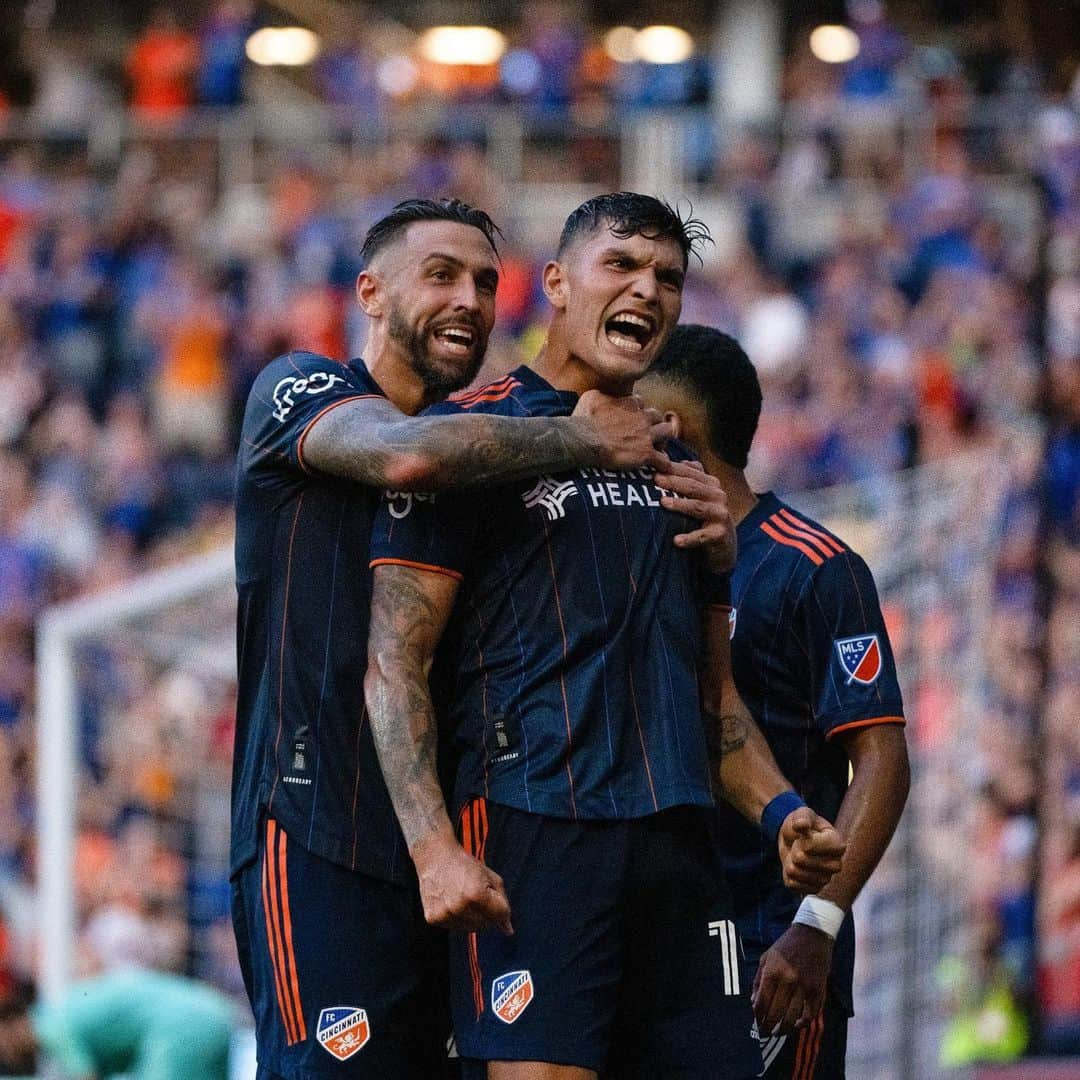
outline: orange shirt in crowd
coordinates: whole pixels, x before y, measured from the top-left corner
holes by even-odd
[[[135,42],[127,62],[127,72],[132,88],[132,104],[135,109],[154,116],[163,117],[186,110],[193,103],[192,78],[198,59],[197,43],[194,36],[180,29],[162,28],[150,28]]]

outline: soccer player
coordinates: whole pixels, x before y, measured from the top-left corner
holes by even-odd
[[[368,553],[371,525],[383,491],[488,484],[570,467],[632,467],[667,460],[653,448],[656,433],[638,404],[591,395],[574,416],[522,420],[482,415],[407,417],[470,382],[482,361],[494,318],[498,268],[493,225],[487,215],[458,201],[401,203],[367,233],[356,296],[372,325],[364,357],[345,364],[308,353],[292,353],[268,364],[254,383],[246,409],[238,460],[236,549],[239,677],[232,808],[233,918],[243,970],[256,1021],[261,1077],[437,1078],[446,1043],[438,1030],[428,970],[443,970],[444,960],[431,946],[418,901],[414,876],[375,757],[363,699],[371,579]],[[473,888],[481,911],[501,902],[486,870]]]
[[[738,529],[738,557],[732,583],[732,665],[739,694],[765,736],[782,771],[813,808],[834,823],[848,842],[842,869],[817,895],[802,899],[784,886],[776,856],[734,812],[720,807],[718,829],[724,865],[735,890],[739,928],[755,978],[756,1013],[767,1078],[843,1080],[847,1029],[851,1013],[854,933],[850,907],[886,849],[904,807],[909,781],[902,702],[892,653],[872,576],[863,560],[838,537],[769,493],[754,495],[743,472],[759,418],[762,396],[755,370],[736,340],[710,327],[679,326],[639,389],[647,402],[666,411],[684,439],[723,484]]]
[[[476,495],[387,500],[376,525],[367,700],[380,760],[414,862],[428,920],[472,931],[452,935],[451,987],[456,1041],[463,1057],[483,1062],[491,1080],[580,1080],[604,1070],[619,1078],[753,1077],[760,1063],[746,986],[739,978],[737,940],[715,865],[709,761],[727,735],[715,680],[697,677],[706,645],[727,647],[727,610],[702,604],[728,599],[718,572],[733,563],[730,524],[720,487],[671,444],[663,477],[651,470],[561,470]],[[592,388],[628,395],[678,320],[688,256],[703,232],[653,197],[622,193],[591,199],[571,215],[542,283],[554,311],[545,347],[533,364],[431,411],[533,417],[567,415]],[[751,805],[755,821],[766,809],[773,842],[780,831],[794,874],[808,890],[821,885],[837,867],[844,847],[831,827],[806,810],[772,764]],[[464,851],[456,840],[436,775],[438,733],[428,676],[440,638],[446,644],[434,682],[450,681],[449,721],[460,756],[452,802]],[[461,908],[451,881],[485,866],[503,879],[512,910],[496,929]],[[754,769],[748,743],[723,766]]]
[[[74,983],[60,1002],[34,1004],[32,988],[22,984],[6,1001],[0,1001],[0,1076],[45,1075],[72,1080],[101,1080],[121,1076],[137,1080],[228,1080],[230,1043],[237,1013],[231,1001],[216,991],[193,980],[156,971],[130,969]]]

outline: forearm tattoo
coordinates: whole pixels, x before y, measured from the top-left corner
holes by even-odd
[[[400,418],[374,415],[370,410],[354,411],[343,409],[328,413],[319,423],[319,466],[326,470],[377,487],[431,490],[507,483],[546,472],[557,472],[599,464],[599,451],[589,426],[572,417],[513,418],[485,415]]]
[[[433,626],[438,620],[435,605],[420,584],[421,572],[397,566],[377,573],[373,592],[369,645],[369,667],[366,683],[368,710],[380,766],[408,846],[434,830],[446,811],[437,773],[437,726],[427,678],[427,664]]]
[[[709,759],[718,765],[724,756],[740,750],[749,740],[751,719],[736,710],[718,714],[706,709],[702,713]]]

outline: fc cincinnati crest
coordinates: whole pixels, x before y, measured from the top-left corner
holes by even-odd
[[[846,685],[850,685],[853,681],[865,685],[871,685],[879,676],[882,669],[882,662],[880,645],[877,634],[871,634],[836,640],[835,644],[841,665],[848,676]]]
[[[366,1010],[349,1006],[339,1006],[323,1009],[320,1013],[317,1028],[317,1038],[319,1043],[332,1055],[339,1060],[344,1061],[362,1049],[370,1040],[371,1032]]]
[[[493,1010],[500,1020],[508,1024],[514,1023],[533,999],[534,991],[531,975],[528,969],[506,973],[495,978],[492,983],[491,999]]]

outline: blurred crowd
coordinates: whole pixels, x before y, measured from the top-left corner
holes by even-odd
[[[1008,497],[985,513],[997,547],[979,737],[971,749],[970,900],[979,939],[974,984],[1040,1010],[1047,1046],[1078,1046],[1080,1025],[1080,116],[1024,50],[1007,51],[985,26],[966,52],[914,47],[874,4],[864,6],[864,49],[856,63],[828,67],[797,47],[785,66],[788,130],[729,132],[691,149],[704,194],[721,193],[733,208],[737,236],[690,273],[683,320],[711,324],[738,335],[762,375],[766,407],[750,471],[757,487],[794,492],[875,478],[972,452],[1009,465]],[[271,357],[297,347],[344,359],[361,353],[366,327],[351,295],[364,229],[402,197],[453,194],[490,210],[505,230],[498,324],[484,374],[497,374],[535,354],[547,322],[538,274],[552,247],[535,246],[515,212],[514,195],[474,139],[395,139],[356,155],[345,149],[267,158],[260,183],[222,184],[199,141],[181,132],[130,140],[106,166],[82,138],[0,141],[0,911],[0,973],[34,965],[34,624],[45,606],[128,582],[140,571],[218,547],[230,537],[233,454],[246,389]],[[232,724],[227,676],[176,671],[130,642],[112,641],[83,657],[80,712],[81,786],[76,877],[83,971],[133,960],[208,975],[237,990],[222,869],[207,870],[195,836],[225,811],[206,791],[226,789]],[[243,101],[251,3],[225,0],[199,29],[184,29],[168,9],[157,9],[112,78],[95,69],[78,42],[35,30],[25,48],[37,76],[30,106],[41,124],[69,135],[120,96],[148,115],[179,117],[197,103],[228,108]],[[546,118],[589,117],[598,101],[644,107],[705,100],[709,74],[697,59],[663,70],[611,62],[583,27],[549,4],[526,6],[509,60],[459,93],[513,102]],[[415,103],[425,84],[398,97],[358,26],[324,54],[312,74],[324,101],[372,116],[395,103]],[[915,758],[949,727],[953,701],[910,692]],[[905,140],[904,103],[914,91],[938,121],[914,161]],[[973,125],[970,112],[986,93],[1005,95],[996,126]],[[594,180],[586,143],[578,156],[546,164]]]

